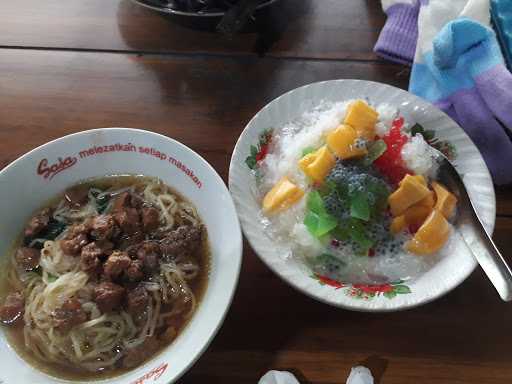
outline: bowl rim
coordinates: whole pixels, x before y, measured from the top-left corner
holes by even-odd
[[[156,5],[150,3],[145,0],[130,0],[134,3],[144,7],[150,9],[163,13],[168,14],[183,16],[196,17],[222,17],[227,12],[222,12],[202,13],[181,11],[175,10],[169,7],[161,6],[160,8]],[[267,0],[256,7],[256,10],[259,10],[269,6],[278,1],[279,0]]]
[[[233,224],[236,230],[231,236],[234,241],[236,249],[234,253],[236,259],[231,261],[235,263],[234,270],[234,277],[227,293],[225,290],[227,299],[226,305],[220,314],[219,320],[216,325],[212,328],[206,338],[199,342],[202,344],[195,355],[170,379],[169,383],[173,383],[180,379],[198,360],[204,353],[216,336],[224,322],[228,312],[231,307],[239,282],[243,258],[243,239],[241,225],[233,199],[226,184],[218,173],[209,162],[204,159],[201,155],[184,144],[172,138],[159,133],[139,128],[119,127],[106,127],[85,130],[62,136],[42,144],[30,150],[17,158],[0,170],[0,182],[4,179],[6,174],[12,169],[34,154],[43,149],[71,137],[84,136],[100,132],[135,132],[139,134],[155,136],[161,139],[179,147],[189,154],[205,167],[229,198],[226,202],[234,214],[234,220]],[[172,341],[169,345],[149,359],[133,369],[110,378],[100,379],[92,381],[94,383],[104,383],[119,380],[130,382],[125,376],[130,374],[140,368],[147,366],[156,359],[160,357],[173,343]],[[57,382],[62,382],[63,379],[53,376],[34,367],[23,358],[14,352],[23,363],[30,369],[35,370],[38,374],[43,375]],[[202,296],[205,296],[211,284],[207,284],[205,291]],[[191,326],[190,321],[185,327],[185,329]],[[12,351],[12,346],[8,346]],[[78,383],[84,382],[82,381],[76,381]],[[68,382],[66,378],[64,382]],[[75,381],[68,381],[71,383]]]
[[[479,264],[474,257],[469,261],[473,264],[466,274],[462,274],[455,278],[451,286],[447,289],[424,299],[394,307],[381,306],[383,307],[352,306],[342,302],[337,302],[331,301],[325,297],[311,292],[293,278],[281,273],[279,270],[257,251],[256,243],[257,239],[250,235],[248,230],[241,219],[242,231],[249,244],[254,252],[263,263],[275,274],[293,288],[311,298],[334,307],[358,312],[373,313],[380,313],[399,312],[415,308],[432,302],[444,296],[462,284],[474,271]],[[231,192],[234,181],[232,177],[233,171],[238,165],[234,162],[236,154],[241,151],[242,142],[251,125],[269,105],[302,89],[313,86],[319,86],[329,83],[364,83],[375,86],[384,87],[407,94],[410,99],[418,102],[429,104],[436,109],[441,116],[448,119],[461,130],[461,132],[477,151],[480,158],[485,166],[485,174],[491,181],[490,187],[492,191],[493,207],[493,218],[490,230],[491,236],[494,231],[496,218],[496,196],[494,186],[490,172],[478,148],[464,130],[449,116],[443,111],[436,106],[406,90],[382,82],[360,79],[343,78],[339,79],[333,79],[309,83],[292,89],[276,97],[268,102],[260,109],[256,113],[247,123],[237,140],[230,160],[229,175],[229,187]],[[238,211],[239,211],[239,205],[238,196],[232,195]]]

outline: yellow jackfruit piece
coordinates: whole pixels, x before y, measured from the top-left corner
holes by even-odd
[[[404,215],[400,215],[392,219],[392,221],[390,225],[390,232],[395,235],[403,231],[407,226],[406,220]]]
[[[358,136],[366,139],[367,140],[374,140],[376,133],[375,125],[378,119],[378,113],[365,102],[362,100],[356,100],[348,107],[344,123],[350,125],[356,130]]]
[[[446,219],[449,219],[453,214],[457,203],[457,199],[452,193],[448,191],[446,187],[441,184],[437,182],[433,182],[432,187],[436,195],[436,200],[435,209],[439,210],[443,214]]]
[[[303,157],[299,162],[299,168],[308,176],[316,182],[322,183],[325,178],[330,171],[334,167],[336,160],[335,156],[330,152],[326,145],[318,149],[318,150]]]
[[[313,163],[317,156],[318,155],[314,152],[313,152],[304,156],[299,160],[298,164],[300,169],[305,173],[308,166],[312,163]]]
[[[413,205],[414,206],[427,206],[425,207],[433,208],[435,204],[435,196],[434,192],[430,191],[430,193],[424,198]],[[423,175],[415,175],[413,176],[408,176],[416,180],[426,187],[428,187],[427,181]],[[405,178],[400,181],[399,186],[403,185],[402,184],[402,182],[407,178],[403,177]]]
[[[406,209],[402,216],[404,216],[406,221],[407,225],[412,227],[417,228],[421,226],[432,211],[432,208],[416,204]]]
[[[451,231],[451,226],[445,218],[442,213],[435,209],[432,212],[419,229],[413,238],[405,244],[405,247],[409,252],[420,255],[425,255],[434,253],[441,249],[449,238]]]
[[[416,204],[406,209],[404,213],[394,218],[393,219],[390,225],[390,233],[395,234],[402,232],[406,227],[418,228],[422,225],[431,212],[432,208]]]
[[[399,188],[390,195],[388,199],[392,215],[396,217],[402,214],[408,208],[428,196],[431,191],[415,177],[410,175],[406,175],[399,184]]]
[[[408,175],[409,177],[414,179],[425,186],[427,186],[427,182],[424,176],[422,175]],[[403,181],[407,178],[405,177],[399,182],[399,186],[401,186]]]
[[[358,136],[354,128],[348,125],[341,125],[327,135],[326,142],[330,149],[341,159],[346,159],[363,156],[367,154],[366,146],[359,147],[356,142]]]
[[[304,191],[297,186],[285,176],[266,194],[263,200],[263,211],[266,213],[274,213],[285,210],[297,202],[304,195]]]
[[[415,204],[412,206],[420,206],[429,207],[427,208],[433,209],[433,208],[435,204],[435,196],[434,192],[430,191],[430,192],[426,197],[419,201]]]

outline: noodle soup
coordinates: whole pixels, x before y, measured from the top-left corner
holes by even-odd
[[[158,179],[139,176],[111,176],[85,182],[71,188],[33,216],[9,255],[0,311],[0,321],[4,324],[9,342],[24,359],[42,371],[59,378],[89,380],[112,377],[139,366],[172,342],[191,318],[206,287],[209,269],[209,251],[206,230],[193,205]]]

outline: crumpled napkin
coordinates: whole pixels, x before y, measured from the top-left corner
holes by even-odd
[[[259,381],[258,384],[300,384],[293,374],[289,372],[285,371],[281,371],[271,370],[264,375]]]
[[[258,384],[300,384],[294,375],[289,372],[285,371],[279,371],[271,370],[264,375],[259,381]],[[372,375],[369,369],[365,367],[361,366],[357,366],[352,368],[349,376],[347,379],[346,384],[374,384],[374,380]]]
[[[369,369],[365,367],[361,366],[357,366],[352,368],[349,376],[346,382],[346,384],[372,384],[374,383],[374,379]]]

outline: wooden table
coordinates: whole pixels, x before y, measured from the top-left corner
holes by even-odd
[[[246,122],[266,103],[286,91],[310,82],[339,78],[356,78],[380,81],[407,89],[408,72],[406,68],[379,60],[371,51],[385,18],[376,0],[285,0],[268,16],[265,34],[247,33],[228,40],[209,32],[191,29],[125,0],[28,0],[0,2],[0,168],[25,152],[52,139],[77,131],[108,126],[139,127],[155,131],[177,139],[198,152],[212,164],[227,182],[230,153]],[[386,314],[368,314],[345,311],[316,302],[291,288],[265,267],[246,243],[239,287],[225,323],[208,350],[180,382],[203,384],[254,384],[269,369],[293,370],[306,384],[343,384],[352,366],[364,362],[373,369],[379,382],[385,384],[448,383],[502,384],[512,382],[512,306],[502,302],[479,268],[457,289],[433,303],[409,311]],[[497,188],[498,213],[495,240],[505,254],[512,254],[512,188]],[[285,12],[284,22],[276,23],[275,16]]]

